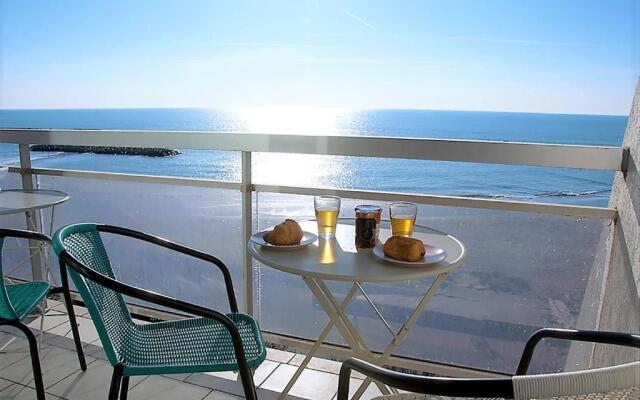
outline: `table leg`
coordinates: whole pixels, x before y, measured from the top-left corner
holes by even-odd
[[[39,244],[41,243],[38,241],[29,239],[28,242],[28,250],[29,252],[32,270],[32,280],[42,280],[42,267],[40,263],[40,256],[39,251],[36,258],[36,251],[33,249],[40,249]],[[36,211],[31,210],[25,212],[26,218],[27,230],[35,231],[40,232],[37,222],[37,220],[34,214]]]
[[[49,254],[47,244],[42,242],[38,242],[38,246],[43,258],[46,279],[49,284],[55,284],[55,280],[51,266],[49,262]],[[48,234],[46,231],[44,223],[43,212],[42,210],[38,210],[41,231],[51,237],[53,231],[55,211],[55,205],[51,207],[51,213],[50,224]],[[45,315],[48,305],[46,298],[45,298],[41,306],[41,319],[40,323],[39,346],[41,349],[43,340],[43,327]]]
[[[305,281],[316,298],[327,314],[334,322],[338,330],[356,356],[369,361],[373,361],[374,357],[363,338],[357,331],[345,313],[339,308],[336,300],[322,280],[305,277]],[[389,389],[383,383],[377,382],[376,383],[383,394],[390,394]]]
[[[330,291],[327,285],[321,280],[317,280],[317,284],[322,291],[326,298],[330,301],[332,305],[335,309],[337,314],[341,317],[350,333],[356,341],[360,344],[360,348],[367,351],[369,353],[368,349],[369,347],[365,340],[359,333],[353,324],[344,311],[340,310],[336,307],[337,304],[335,298]],[[370,355],[373,357],[373,354]]]
[[[335,325],[339,332],[353,352],[359,357],[368,358],[361,349],[361,344],[356,340],[347,327],[343,319],[337,311],[336,311],[331,303],[320,288],[316,280],[312,278],[305,277],[303,278],[325,312]]]
[[[390,357],[397,347],[399,347],[415,324],[418,318],[435,294],[437,290],[449,273],[443,273],[438,275],[416,307],[408,319],[399,330],[395,337],[382,354],[376,359],[374,363],[380,365]],[[366,378],[353,396],[352,400],[358,400],[373,380],[370,378]]]
[[[308,364],[324,341],[334,326],[333,320],[331,318],[313,345],[307,353],[305,358],[277,399],[284,399]],[[356,292],[357,288],[356,284],[353,284],[351,288],[348,292],[340,306],[343,311],[347,306]]]
[[[48,249],[46,244],[42,244],[42,251],[44,259],[44,264],[47,280],[51,284],[52,282],[55,286],[55,279],[53,274],[53,270],[49,262],[48,258],[49,254]],[[42,233],[44,233],[51,237],[53,231],[55,212],[55,206],[51,206],[51,216],[49,230],[48,232],[45,231],[44,224],[44,220],[41,212],[40,214]]]

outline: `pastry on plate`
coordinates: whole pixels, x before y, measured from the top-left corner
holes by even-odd
[[[384,243],[383,249],[385,256],[402,261],[415,262],[420,261],[424,258],[426,251],[423,242],[417,239],[400,236],[393,236]]]
[[[298,245],[302,239],[303,235],[303,232],[298,223],[291,219],[287,219],[282,223],[276,226],[275,226],[273,230],[264,234],[263,239],[268,243],[277,246]]]

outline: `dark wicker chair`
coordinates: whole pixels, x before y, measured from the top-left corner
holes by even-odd
[[[349,395],[349,380],[352,369],[358,371],[373,379],[401,390],[410,392],[379,397],[375,399],[396,400],[465,398],[516,399],[551,399],[600,400],[613,399],[636,400],[640,399],[640,360],[618,366],[573,372],[533,375],[526,375],[536,343],[545,338],[552,338],[609,344],[640,348],[640,335],[611,332],[583,331],[558,329],[543,329],[534,333],[527,342],[515,375],[511,377],[499,378],[451,378],[420,376],[402,373],[379,367],[355,358],[348,359],[343,363],[340,373],[337,400],[347,400]]]
[[[109,394],[109,400],[126,400],[130,376],[223,371],[239,371],[246,398],[253,400],[257,398],[251,370],[257,368],[266,358],[266,350],[257,322],[250,316],[239,313],[230,274],[226,266],[215,257],[152,235],[120,227],[82,223],[71,225],[58,230],[53,237],[53,246],[59,258],[62,274],[68,272],[85,303],[93,320],[110,363],[114,367]],[[117,234],[147,242],[209,262],[221,271],[225,281],[231,313],[225,314],[120,282],[116,279],[101,238],[101,233]],[[124,300],[123,295],[142,300],[198,317],[147,324],[136,324],[132,319]]]
[[[51,239],[46,235],[37,232],[8,229],[0,229],[0,325],[9,325],[17,328],[26,335],[29,345],[37,398],[39,400],[45,400],[45,394],[38,351],[38,343],[33,333],[22,321],[31,314],[48,294],[62,291],[58,288],[52,288],[48,282],[40,281],[12,284],[5,284],[1,256],[5,239],[9,237],[32,240],[50,243]],[[69,315],[74,337],[78,339],[78,330],[70,300],[68,291],[64,291],[67,309],[71,308]],[[79,340],[76,340],[76,348],[78,353],[81,369],[86,370],[83,352]]]

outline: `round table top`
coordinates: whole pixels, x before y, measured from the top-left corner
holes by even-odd
[[[7,189],[0,189],[0,215],[10,214],[51,207],[69,200],[69,194],[59,191],[53,190],[41,190]]]
[[[355,228],[353,219],[340,219],[336,231],[336,237],[331,239],[321,239],[310,245],[300,249],[288,250],[263,247],[250,241],[248,246],[249,252],[256,260],[266,265],[287,273],[329,280],[359,282],[387,282],[413,280],[430,277],[453,270],[461,264],[465,256],[465,249],[463,244],[453,236],[427,227],[415,225],[413,237],[421,240],[426,244],[444,249],[448,256],[440,262],[421,266],[410,266],[395,264],[379,258],[373,254],[372,249],[355,249]],[[379,239],[383,242],[391,236],[389,221],[382,221]],[[300,222],[303,230],[317,234],[317,224],[315,220]]]

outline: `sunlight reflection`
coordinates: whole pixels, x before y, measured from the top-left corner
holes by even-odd
[[[293,154],[255,154],[254,176],[255,182],[264,183],[309,186],[334,187],[350,180],[352,172],[347,158],[339,157]],[[239,117],[250,132],[276,134],[329,135],[338,133],[337,122],[340,116],[345,113],[346,109],[326,108],[282,107],[263,107],[259,108],[246,108],[238,110]]]
[[[275,153],[273,154],[256,154],[253,173],[255,182],[285,185],[328,187],[342,186],[351,179],[353,171],[348,166],[350,161],[345,157],[321,156],[313,155]]]
[[[318,243],[320,250],[320,264],[332,264],[336,262],[335,255],[335,239],[330,239],[320,238]]]
[[[294,134],[307,135],[316,134],[328,135],[337,134],[337,127],[338,117],[346,112],[346,109],[332,108],[294,107],[257,107],[255,108],[243,108],[238,110],[239,117],[242,121],[243,125],[247,127],[249,132],[256,133],[285,134]]]

